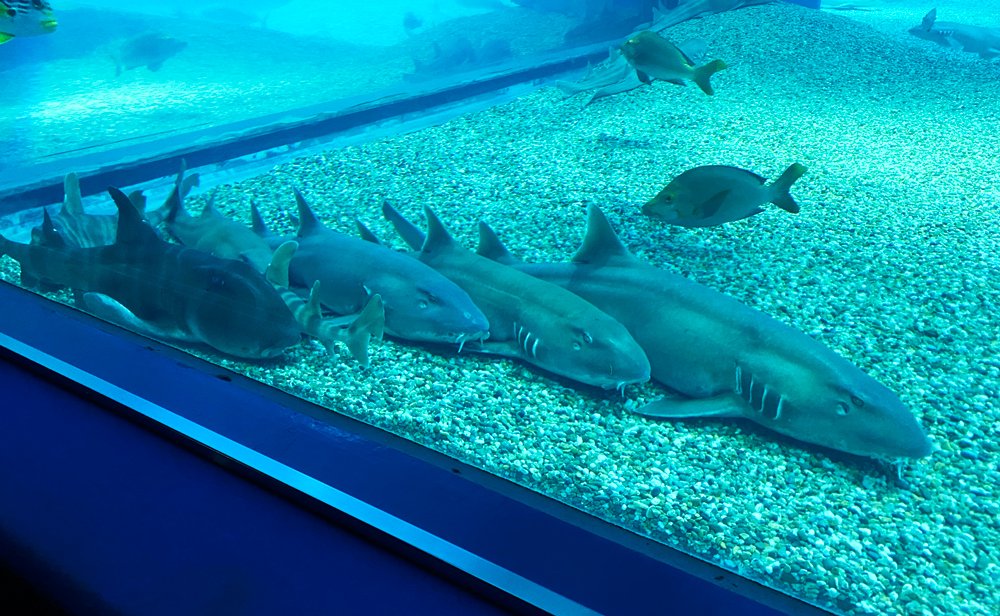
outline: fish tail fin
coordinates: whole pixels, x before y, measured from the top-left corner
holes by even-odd
[[[785,211],[792,213],[799,213],[800,207],[790,194],[790,190],[794,182],[804,175],[807,169],[804,165],[797,163],[793,163],[771,184],[770,188],[773,196],[771,202]]]
[[[719,59],[716,59],[701,66],[694,70],[693,80],[704,93],[708,95],[713,95],[714,91],[710,83],[710,78],[716,73],[728,67],[725,62]]]
[[[378,340],[382,338],[384,327],[384,309],[381,296],[375,293],[355,320],[348,328],[346,344],[353,357],[363,366],[367,367],[369,363],[368,350],[370,339],[374,338]]]

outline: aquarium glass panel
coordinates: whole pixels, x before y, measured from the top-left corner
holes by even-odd
[[[492,103],[433,117],[407,111],[423,124],[256,158],[254,170],[234,177],[230,161],[174,166],[170,175],[104,192],[85,185],[97,168],[64,169],[64,202],[18,209],[16,188],[5,193],[0,264],[2,279],[75,306],[312,402],[414,441],[636,533],[840,614],[1000,614],[1000,431],[1000,326],[1000,192],[1000,21],[997,0],[924,6],[899,0],[823,3],[470,0],[397,2],[254,2],[64,3],[56,30],[15,36],[0,46],[6,95],[0,100],[1,160],[25,186],[48,179],[32,174],[51,160],[143,141],[155,154],[165,135],[245,121],[248,132],[282,122],[290,111],[354,96],[368,105],[494,75],[512,63],[529,67],[611,39],[589,67],[496,90]]]

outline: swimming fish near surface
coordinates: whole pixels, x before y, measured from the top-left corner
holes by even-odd
[[[511,256],[488,227],[481,225],[478,253],[574,292],[619,321],[630,331],[649,358],[652,379],[668,387],[673,393],[639,408],[637,414],[662,419],[741,417],[797,440],[857,455],[888,461],[925,457],[934,448],[918,421],[893,392],[847,360],[808,335],[711,288],[639,260],[626,249],[599,208],[591,204],[583,243],[569,263],[523,263]]]
[[[679,85],[685,85],[685,81],[692,81],[707,95],[715,94],[709,80],[715,73],[726,68],[726,63],[718,59],[696,67],[681,49],[658,34],[646,29],[629,38],[621,47],[622,54],[635,70],[639,79],[648,84],[655,78]]]
[[[735,167],[715,165],[697,167],[681,173],[653,198],[642,206],[643,213],[671,224],[687,227],[709,227],[749,217],[763,211],[761,205],[771,202],[789,213],[798,213],[800,208],[789,193],[792,184],[806,172],[806,167],[795,162],[787,168],[777,180],[765,186],[766,179],[749,171]]]
[[[38,36],[56,31],[57,23],[52,6],[47,0],[0,0],[0,45],[17,37]]]
[[[155,72],[161,69],[165,61],[177,54],[187,47],[187,43],[176,38],[158,33],[147,33],[123,41],[117,49],[112,53],[112,57],[116,64],[116,77],[126,71],[145,66],[151,71]]]

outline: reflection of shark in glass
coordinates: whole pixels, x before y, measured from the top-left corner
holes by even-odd
[[[16,37],[36,36],[53,32],[56,28],[57,24],[52,7],[47,0],[0,0],[0,45]]]
[[[403,75],[406,81],[416,81],[449,75],[499,63],[514,56],[508,41],[503,39],[489,39],[476,46],[469,38],[461,36],[431,43],[432,51],[429,59],[423,59],[417,55],[413,55],[414,72]]]
[[[1000,28],[991,28],[962,24],[954,22],[942,22],[936,21],[936,9],[932,9],[923,19],[921,24],[909,30],[909,33],[923,39],[932,41],[946,47],[957,48],[967,52],[979,54],[982,59],[989,59],[1000,56]]]

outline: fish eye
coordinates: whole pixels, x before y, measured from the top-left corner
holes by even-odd
[[[856,396],[852,395],[851,397],[851,401],[854,406],[859,408],[864,407],[865,404],[863,400]]]

